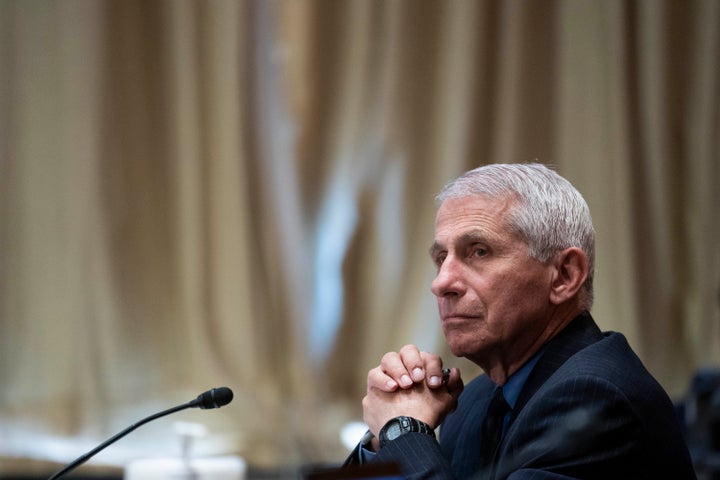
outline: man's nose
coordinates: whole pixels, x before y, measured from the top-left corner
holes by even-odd
[[[431,285],[431,291],[438,298],[450,295],[461,295],[465,288],[462,279],[462,265],[452,257],[447,257],[440,266],[437,274]]]

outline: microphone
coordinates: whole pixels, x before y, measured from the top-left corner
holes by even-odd
[[[217,387],[219,388],[214,388],[201,394],[194,400],[189,403],[189,407],[198,407],[201,409],[210,409],[219,408],[230,403],[233,398],[233,392],[227,387]]]
[[[82,455],[51,476],[48,480],[54,480],[59,478],[87,461],[99,452],[144,424],[156,419],[185,409],[191,408],[210,409],[219,408],[230,403],[233,398],[233,391],[227,387],[218,387],[207,391],[199,395],[196,399],[149,416],[128,427],[88,452]]]

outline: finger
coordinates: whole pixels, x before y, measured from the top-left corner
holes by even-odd
[[[425,373],[427,380],[428,386],[432,388],[436,388],[443,385],[444,372],[443,371],[443,363],[440,356],[426,352],[421,352],[425,369]]]
[[[391,378],[402,388],[408,388],[413,385],[413,380],[410,375],[410,371],[406,367],[399,352],[387,352],[382,358],[380,368],[387,376]]]
[[[389,376],[378,366],[368,372],[367,386],[369,391],[372,389],[378,389],[387,392],[394,392],[398,387],[398,383],[393,378]]]
[[[422,354],[416,345],[406,345],[401,348],[399,352],[406,370],[410,373],[412,380],[416,383],[424,381],[426,377],[425,370],[425,362]]]

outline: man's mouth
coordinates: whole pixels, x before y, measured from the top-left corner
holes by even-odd
[[[478,317],[475,315],[460,313],[451,313],[442,315],[442,323],[449,323],[464,322],[477,319]]]

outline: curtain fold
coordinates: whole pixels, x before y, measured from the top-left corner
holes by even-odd
[[[696,368],[720,364],[720,5],[713,0],[671,1],[318,0],[38,1],[0,1],[0,386],[0,475],[41,462],[66,462],[148,413],[188,400],[210,387],[229,385],[236,393],[232,404],[214,413],[183,412],[177,419],[207,424],[211,434],[198,453],[240,453],[254,466],[282,466],[339,460],[346,454],[337,433],[347,421],[360,420],[366,375],[385,352],[411,342],[443,354],[447,364],[461,366],[466,382],[479,372],[476,366],[451,356],[443,341],[429,284],[435,272],[426,252],[432,240],[436,191],[462,171],[484,163],[539,161],[552,164],[578,187],[590,205],[598,235],[594,315],[603,328],[623,331],[649,368],[676,399],[684,393]],[[175,454],[177,448],[170,421],[145,426],[130,443],[98,457],[98,464],[120,466],[136,456]]]

